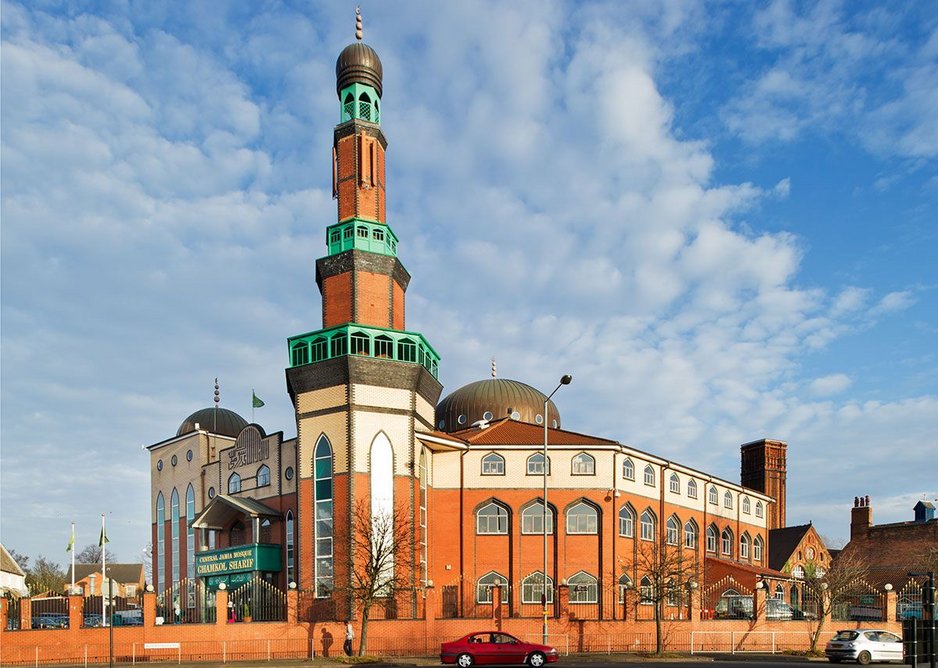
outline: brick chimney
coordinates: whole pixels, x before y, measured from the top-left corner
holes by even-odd
[[[867,531],[872,525],[872,511],[869,496],[855,497],[851,515],[851,540],[865,536]]]

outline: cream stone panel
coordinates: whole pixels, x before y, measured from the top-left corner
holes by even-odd
[[[288,467],[293,466],[293,462],[296,461],[296,440],[292,439],[283,442],[281,452],[281,468],[280,472],[281,480],[281,488],[284,494],[288,494],[295,493],[297,488],[297,472],[294,470],[294,475],[292,480],[287,480],[285,476],[285,472]]]
[[[460,485],[460,466],[462,457],[462,453],[457,451],[451,452],[442,452],[434,453],[432,457],[433,481],[433,487],[436,489],[458,489]]]
[[[385,408],[392,408],[410,411],[412,392],[408,390],[357,384],[351,386],[352,403],[361,406],[379,406]]]
[[[297,412],[301,414],[346,405],[346,385],[338,385],[331,387],[299,394],[296,400],[297,404]]]
[[[388,438],[393,449],[395,475],[406,475],[411,472],[407,465],[411,457],[411,442],[410,438],[412,419],[405,415],[395,415],[358,410],[353,413],[356,457],[355,462],[355,472],[367,473],[370,469],[370,455],[372,443],[377,435],[383,432]]]
[[[435,427],[435,406],[419,395],[416,395],[416,411],[419,416]]]
[[[316,445],[321,434],[325,434],[332,446],[334,455],[333,464],[335,473],[347,472],[348,468],[347,412],[337,413],[301,419],[298,426],[299,455],[297,460],[298,474],[304,478],[312,477],[313,458]]]
[[[198,432],[183,439],[150,451],[151,465],[151,490],[150,505],[151,521],[155,521],[156,513],[156,499],[159,492],[163,492],[164,499],[168,507],[170,496],[174,486],[184,500],[187,484],[192,483],[198,495],[198,481],[201,468],[199,458],[201,452]],[[187,460],[186,454],[190,449],[193,454],[191,462]],[[163,463],[162,471],[157,470],[157,464],[161,459]],[[174,454],[177,458],[177,463],[174,467],[171,462]],[[197,497],[196,502],[198,508],[199,501]]]

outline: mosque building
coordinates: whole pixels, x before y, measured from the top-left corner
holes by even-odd
[[[687,582],[696,586],[728,572],[768,574],[768,531],[784,525],[785,443],[763,440],[742,446],[743,484],[737,484],[619,442],[564,429],[558,407],[542,390],[496,375],[461,387],[440,400],[439,355],[424,335],[406,328],[405,295],[411,278],[398,256],[398,238],[386,219],[386,138],[382,126],[382,65],[377,53],[362,41],[360,18],[356,40],[340,53],[335,67],[340,120],[334,129],[332,173],[338,220],[325,228],[326,254],[316,261],[316,280],[322,296],[322,327],[287,338],[286,387],[295,408],[297,437],[286,440],[226,409],[216,405],[188,415],[172,437],[151,445],[152,584],[158,593],[200,584],[207,592],[257,579],[281,590],[294,586],[317,599],[336,602],[362,564],[354,545],[363,523],[393,517],[403,532],[393,565],[416,591],[434,585],[453,616],[499,592],[512,615],[525,615],[553,602],[558,583],[570,585],[570,603],[601,605],[603,591],[645,591],[652,585],[641,555],[669,550],[690,568]]]

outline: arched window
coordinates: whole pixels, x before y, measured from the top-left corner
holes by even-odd
[[[627,574],[623,574],[618,581],[619,603],[624,603],[626,599],[626,592],[631,589],[633,585],[631,578]]]
[[[483,604],[491,604],[493,601],[493,588],[496,586],[501,586],[501,603],[508,603],[509,591],[509,584],[506,577],[494,571],[491,571],[484,575],[477,581],[476,592],[476,602]]]
[[[681,528],[679,520],[674,515],[668,519],[666,526],[666,542],[670,545],[679,545]]]
[[[717,539],[718,533],[716,528],[713,524],[707,527],[706,534],[706,550],[709,552],[717,552]]]
[[[360,332],[352,332],[350,336],[351,344],[351,353],[354,355],[370,355],[370,350],[371,342],[370,338],[367,334]],[[367,233],[367,229],[365,229],[366,235]]]
[[[327,437],[323,434],[319,437],[314,452],[315,544],[315,594],[317,598],[326,598],[331,596],[334,586],[334,560],[333,543],[334,533],[333,520],[334,516],[333,493],[333,450]]]
[[[524,507],[521,512],[522,522],[522,534],[529,534],[544,535],[544,530],[545,509],[542,501],[539,500]],[[548,506],[546,510],[547,534],[553,534],[553,510]]]
[[[587,453],[579,453],[572,458],[572,475],[595,475],[595,459]]]
[[[640,595],[640,603],[644,605],[652,605],[655,601],[655,589],[651,579],[647,576],[643,576],[640,581],[640,585],[639,589]]]
[[[641,520],[641,539],[651,541],[655,540],[655,533],[656,517],[649,507],[642,513]]]
[[[619,536],[630,537],[630,538],[634,537],[634,525],[635,515],[633,510],[628,505],[623,505],[619,512]]]
[[[751,514],[751,504],[750,500],[748,496],[744,496],[742,502],[742,512],[745,514]]]
[[[650,464],[645,466],[644,473],[644,485],[655,487],[655,470]]]
[[[670,477],[670,491],[675,494],[680,494],[681,490],[680,479],[676,473],[672,473]]]
[[[756,517],[761,518],[762,518],[764,514],[763,505],[761,501],[757,501],[756,503],[755,512]]]
[[[359,98],[359,116],[361,119],[370,121],[372,116],[371,109],[371,100],[367,93],[362,92]]]
[[[761,536],[757,536],[753,543],[753,559],[757,562],[761,562],[763,558],[763,546],[764,544]]]
[[[235,472],[230,475],[228,479],[228,494],[232,494],[237,493],[241,491],[241,479],[239,474]]]
[[[352,118],[354,111],[354,99],[350,92],[345,97],[343,101],[343,120],[348,120]]]
[[[261,465],[258,470],[256,476],[256,481],[257,487],[262,487],[270,485],[270,468],[266,465]]]
[[[696,549],[698,541],[698,528],[693,519],[686,521],[684,528],[684,548]]]
[[[272,542],[271,538],[272,538],[271,534],[272,526],[270,519],[266,518],[260,522],[260,532],[259,537],[255,539],[255,542],[260,543],[268,544]]]
[[[186,524],[187,528],[186,539],[186,577],[190,580],[190,584],[194,587],[195,577],[195,531],[192,525],[195,515],[195,502],[194,489],[191,483],[187,486],[186,497]]]
[[[298,341],[292,345],[291,352],[291,360],[292,366],[297,366],[304,365],[309,363],[309,347],[307,341]]]
[[[295,581],[295,563],[294,540],[294,517],[291,509],[286,512],[286,552],[287,574],[287,584]]]
[[[155,590],[159,593],[161,592],[160,583],[165,585],[164,570],[165,543],[164,539],[165,529],[165,502],[162,492],[159,491],[156,502],[156,524],[157,546],[157,556],[155,568],[153,573]]]
[[[792,585],[790,592],[790,604],[793,610],[800,610],[799,591],[797,585]]]
[[[739,555],[741,559],[748,559],[749,557],[750,548],[751,540],[748,534],[744,533],[740,539],[740,550]]]
[[[179,582],[180,577],[179,548],[179,521],[180,513],[179,496],[177,490],[174,488],[171,494],[171,536],[172,540],[171,545],[172,553],[171,551],[172,581],[174,584]]]
[[[494,502],[490,502],[478,510],[476,515],[477,525],[477,534],[482,535],[502,535],[508,533],[508,511],[500,505]]]
[[[566,520],[566,530],[568,534],[598,534],[598,514],[595,508],[584,502],[580,502],[568,509]]]
[[[724,498],[723,503],[724,507],[728,509],[733,509],[733,497],[730,491],[726,491],[724,494]]]
[[[635,474],[633,461],[629,458],[626,458],[623,463],[622,468],[622,475],[624,479],[630,480],[634,480]]]
[[[791,572],[792,577],[798,579],[804,579],[805,575],[805,571],[803,566],[799,565],[793,568]]]
[[[774,598],[781,600],[784,600],[784,586],[780,583],[776,585]]]
[[[374,344],[374,356],[380,358],[392,358],[393,354],[394,344],[392,339],[386,335],[380,335],[375,337]]]
[[[233,524],[229,531],[229,546],[237,546],[245,544],[245,528],[243,523],[239,520]]]
[[[687,497],[697,499],[697,483],[693,479],[689,479],[687,485]]]
[[[545,475],[545,469],[544,465],[545,459],[543,453],[535,453],[528,457],[526,467],[527,475],[536,475],[541,476]],[[550,475],[550,461],[548,457],[546,474]]]
[[[715,487],[711,486],[708,493],[708,500],[711,505],[718,505],[718,495],[717,491]]]
[[[733,533],[729,528],[725,528],[721,535],[721,550],[723,555],[732,555],[733,553],[732,549],[734,541],[733,537]]]
[[[597,578],[589,574],[584,571],[580,571],[572,576],[567,580],[569,588],[569,602],[572,604],[587,604],[596,603],[598,599],[598,591]]]
[[[537,571],[525,577],[522,581],[522,604],[541,604],[541,598],[545,593],[545,582],[544,573]],[[551,578],[547,576],[546,581],[546,603],[553,603],[553,582]]]
[[[482,467],[481,471],[482,475],[505,475],[505,462],[504,457],[496,453],[489,453],[482,458]]]

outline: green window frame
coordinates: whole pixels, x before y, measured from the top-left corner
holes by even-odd
[[[292,359],[292,366],[298,366],[307,364],[310,362],[309,355],[309,347],[307,341],[299,341],[293,344],[291,353]]]

